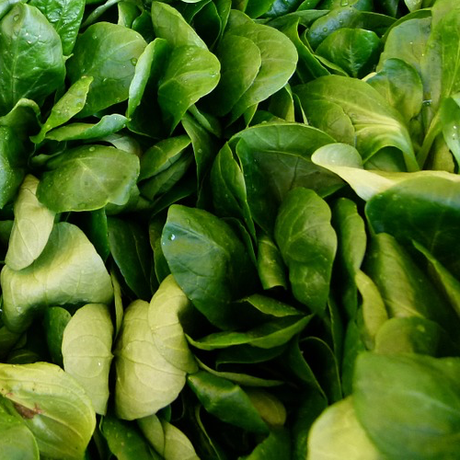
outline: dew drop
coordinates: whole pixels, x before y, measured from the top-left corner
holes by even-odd
[[[135,66],[137,64],[138,60],[137,58],[132,58],[131,61],[132,65]]]
[[[17,22],[19,19],[19,14],[16,14],[13,18],[13,20]]]
[[[323,30],[324,33],[327,33],[328,32],[328,28],[326,27],[324,27]]]
[[[95,151],[95,147],[90,147],[89,150],[90,152],[94,152]]]
[[[176,237],[174,234],[172,234],[169,236],[169,240],[174,241]]]

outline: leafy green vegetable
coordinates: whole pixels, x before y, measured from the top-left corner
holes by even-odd
[[[65,66],[61,40],[59,36],[43,14],[36,7],[22,3],[18,3],[0,20],[0,52],[2,56],[2,71],[0,75],[0,113],[4,114],[10,111],[21,98],[29,98],[38,102],[55,91],[63,82],[65,75]]]
[[[460,305],[459,227],[460,101],[460,6],[453,0],[135,0],[0,0],[0,458],[17,459],[153,460],[448,459],[458,458],[458,377]]]
[[[51,457],[58,458],[78,459],[82,457],[93,433],[96,421],[93,407],[83,388],[70,376],[57,366],[47,363],[35,363],[22,365],[0,364],[0,394],[13,403],[14,412],[20,415],[25,424],[34,435],[41,454]],[[68,417],[69,412],[73,413],[72,418]]]
[[[459,370],[458,358],[435,359],[431,357],[413,354],[409,355],[388,356],[366,353],[358,358],[355,377],[354,405],[358,419],[371,439],[384,454],[395,459],[411,457],[415,459],[424,459],[454,456],[458,450],[458,441],[455,435],[458,429],[458,392],[455,384]]]
[[[44,174],[37,190],[37,197],[54,212],[74,211],[85,211],[99,209],[109,203],[123,205],[128,201],[130,192],[139,174],[139,161],[136,156],[117,148],[98,145],[80,147],[54,159],[48,164],[54,168]],[[62,186],[64,180],[65,187]]]
[[[291,286],[294,296],[314,312],[320,314],[324,312],[329,293],[330,278],[337,245],[337,238],[335,232],[330,224],[330,210],[324,201],[311,190],[300,188],[292,190],[281,205],[275,226],[275,239],[285,262],[288,267]]]
[[[31,175],[27,175],[20,189],[14,208],[15,218],[11,232],[8,250],[5,257],[5,264],[14,270],[20,270],[29,266],[40,256],[46,245],[53,228],[55,213],[51,211],[38,201],[36,194],[39,180]]]
[[[109,396],[109,376],[110,366],[113,356],[111,352],[113,328],[108,307],[102,304],[87,304],[78,310],[68,323],[64,331],[62,342],[62,350],[64,370],[78,381],[91,399],[94,408],[96,413],[105,415]]]
[[[149,304],[141,299],[129,305],[124,314],[123,324],[114,350],[115,360],[115,368],[118,376],[115,389],[115,407],[118,415],[123,419],[132,420],[150,415],[174,401],[185,384],[185,372],[177,368],[166,359],[154,341],[148,321],[149,309]]]

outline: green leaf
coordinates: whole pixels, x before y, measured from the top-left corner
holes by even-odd
[[[38,198],[50,209],[56,212],[75,211],[90,211],[104,207],[108,202],[121,205],[128,201],[130,192],[136,181],[139,174],[139,158],[132,154],[112,147],[100,145],[85,145],[69,151],[48,163],[52,170],[44,173],[37,191]]]
[[[8,327],[13,331],[24,331],[30,324],[34,316],[49,306],[62,305],[70,305],[90,303],[110,303],[113,293],[110,278],[102,261],[93,246],[79,228],[71,224],[63,222],[55,225],[45,248],[39,258],[31,265],[23,270],[17,271],[11,269],[7,266],[3,267],[0,278],[3,291],[3,318]]]
[[[224,217],[233,217],[244,221],[247,228],[251,235],[255,236],[255,229],[248,203],[246,186],[242,170],[234,156],[232,151],[227,142],[221,149],[216,157],[211,170],[211,184],[214,208],[217,215]]]
[[[115,387],[115,408],[118,416],[123,419],[132,420],[148,416],[155,413],[175,400],[185,384],[185,372],[177,368],[166,359],[156,345],[148,322],[149,310],[149,304],[141,300],[137,300],[129,305],[125,312],[122,328],[118,337],[114,353],[117,379]]]
[[[321,42],[328,36],[334,32],[342,28],[354,28],[359,26],[361,21],[361,14],[359,10],[348,6],[348,4],[334,9],[324,16],[317,19],[311,26],[308,31],[307,37],[308,41],[315,50]]]
[[[52,130],[46,134],[46,139],[57,141],[88,140],[103,138],[119,131],[127,125],[128,119],[122,115],[118,114],[110,114],[102,117],[99,122],[94,124],[88,123],[72,123]]]
[[[197,309],[201,311],[212,323],[221,328],[227,329],[237,322],[231,308],[230,302],[244,295],[248,288],[253,282],[253,273],[254,269],[250,262],[245,248],[233,231],[226,223],[208,212],[179,205],[174,205],[169,208],[167,220],[163,230],[161,242],[164,254],[173,275],[178,284]]]
[[[417,171],[419,167],[416,161],[410,137],[399,113],[385,101],[379,93],[367,83],[360,80],[334,75],[322,77],[304,85],[297,86],[294,91],[299,97],[302,104],[307,108],[310,101],[328,101],[340,106],[352,121],[356,134],[356,147],[365,161],[384,148],[391,147],[398,149],[401,153],[408,171]]]
[[[268,391],[257,388],[246,388],[246,391],[252,403],[256,408],[264,421],[273,429],[278,430],[286,423],[287,415],[286,409],[282,402]]]
[[[88,27],[78,38],[72,56],[69,60],[67,66],[69,78],[72,84],[85,75],[94,79],[87,97],[86,103],[83,109],[79,114],[80,117],[86,117],[129,98],[129,88],[137,61],[147,44],[140,34],[132,30],[119,25],[106,22],[99,22]]]
[[[371,70],[377,59],[380,46],[380,39],[373,31],[358,28],[354,29],[350,28],[342,28],[333,32],[324,39],[316,50],[317,54],[324,57],[340,67],[352,77],[358,78],[364,76]]]
[[[0,117],[0,206],[2,209],[7,203],[13,199],[26,174],[28,161],[33,148],[29,140],[30,134],[37,131],[39,126],[38,121],[40,110],[39,106],[33,101],[29,99],[20,99],[10,112],[7,115]]]
[[[43,141],[50,130],[67,122],[75,115],[81,111],[86,101],[86,98],[93,79],[92,77],[83,76],[75,82],[53,107],[49,116],[41,128],[39,133],[31,138],[32,141],[37,144]]]
[[[286,343],[295,335],[304,329],[311,319],[311,316],[302,317],[296,316],[287,317],[268,321],[257,327],[246,332],[216,332],[198,340],[194,340],[188,336],[189,342],[196,348],[204,350],[212,350],[231,346],[248,344],[255,347],[266,348],[272,348],[277,347]]]
[[[332,267],[335,256],[337,244],[336,234],[330,223],[331,213],[328,206],[314,191],[302,188],[292,190],[281,205],[275,226],[275,239],[285,262],[289,270],[289,278],[294,296],[311,310],[316,313],[323,314],[326,308],[326,304],[329,294]]]
[[[446,173],[442,176],[436,177],[428,173],[423,177],[410,177],[370,200],[366,207],[366,214],[375,233],[384,232],[391,234],[408,249],[412,249],[412,240],[422,245],[449,270],[456,276],[460,276],[460,254],[458,249],[456,229],[460,218],[460,208],[455,198],[460,190],[460,183],[457,175]],[[410,208],[410,217],[407,213]]]
[[[238,118],[249,108],[266,99],[283,87],[284,87],[294,72],[296,67],[298,57],[297,52],[293,44],[284,34],[273,28],[264,25],[250,22],[229,28],[227,33],[233,35],[251,40],[260,49],[261,62],[259,71],[256,76],[251,85],[238,100],[233,106],[231,110],[231,121],[235,121]]]
[[[337,285],[340,290],[343,304],[349,317],[354,319],[358,303],[355,276],[361,265],[365,255],[366,250],[367,238],[364,220],[358,212],[356,204],[352,201],[346,198],[340,198],[335,204],[332,209],[332,224],[337,233],[338,243],[337,258],[336,263],[337,267],[337,271],[340,275]]]
[[[426,275],[397,241],[391,236],[385,233],[379,233],[372,239],[366,260],[365,269],[380,291],[390,317],[408,317],[415,316],[430,319],[437,322],[453,334],[456,329],[457,321],[447,302],[435,288]]]
[[[177,161],[191,143],[190,137],[181,134],[180,136],[170,137],[159,142],[145,151],[141,158],[141,171],[139,177],[140,181],[153,177],[161,173]]]
[[[22,365],[0,364],[0,394],[12,402],[15,410],[22,418],[26,425],[35,436],[41,455],[54,458],[71,459],[81,459],[92,436],[96,423],[95,413],[90,400],[81,386],[58,366],[47,363],[35,363]]]
[[[188,384],[208,412],[225,422],[239,427],[251,432],[262,433],[268,433],[268,428],[251,401],[248,395],[242,390],[240,386],[234,384],[228,380],[215,376],[204,371],[200,371],[187,377]]]
[[[424,354],[434,356],[438,356],[443,352],[442,347],[442,337],[447,334],[438,324],[432,321],[417,317],[406,317],[404,318],[392,318],[384,323],[379,330],[375,339],[375,352],[382,354],[390,354],[413,353]]]
[[[157,459],[152,452],[146,440],[136,428],[136,426],[112,416],[107,416],[103,418],[101,428],[102,434],[106,440],[111,453],[119,460],[148,460]]]
[[[294,459],[303,459],[307,458],[308,452],[308,437],[311,426],[315,420],[327,407],[327,403],[322,394],[317,391],[310,391],[308,390],[301,394],[302,398],[299,402],[293,415],[292,436],[292,454]]]
[[[385,60],[378,73],[366,81],[377,90],[385,99],[389,104],[401,113],[406,123],[419,114],[422,108],[423,100],[423,84],[420,76],[414,68],[401,59],[392,58]]]
[[[201,98],[209,93],[217,86],[220,76],[220,64],[216,56],[202,47],[185,45],[174,48],[170,54],[168,63],[158,87],[158,102],[163,113],[166,122],[172,132],[186,112],[191,106]]]
[[[259,237],[258,244],[257,267],[260,280],[264,289],[270,289],[274,287],[282,287],[287,290],[286,270],[280,252],[274,241],[268,236],[268,235],[264,234]]]
[[[137,222],[125,220],[114,217],[109,217],[107,221],[108,227],[108,237],[111,254],[121,273],[126,283],[138,298],[149,301],[152,295],[150,284],[150,279],[152,268],[152,262],[153,256],[148,239],[147,230]]]
[[[39,460],[40,456],[37,443],[32,433],[27,427],[19,418],[9,414],[2,406],[3,402],[4,401],[0,400],[0,446],[1,458],[8,460]]]
[[[108,306],[101,304],[87,304],[79,309],[70,320],[64,331],[62,343],[62,350],[64,370],[73,377],[85,390],[91,400],[96,413],[105,415],[109,396],[109,377],[110,367],[113,356],[111,352],[113,336],[113,326]]]
[[[458,316],[460,316],[460,281],[455,277],[421,245],[415,242],[414,243],[415,248],[424,255],[432,268],[428,273],[435,284],[443,293]]]
[[[236,35],[230,34],[226,34],[219,43],[216,52],[222,67],[222,73],[220,81],[215,90],[210,97],[206,99],[207,105],[212,113],[221,116],[225,115],[230,112],[233,107],[237,102],[251,86],[259,72],[262,61],[260,49],[251,39]]]
[[[376,336],[385,323],[388,319],[388,314],[383,300],[377,287],[372,280],[363,272],[360,270],[355,273],[355,281],[362,299],[360,314],[362,318],[362,326],[361,335],[367,346],[370,350],[374,347]]]
[[[215,376],[223,378],[228,380],[234,383],[245,387],[247,393],[249,388],[265,388],[278,387],[285,383],[281,380],[267,379],[258,377],[244,373],[238,372],[230,372],[215,370],[205,364],[197,358],[196,359],[200,369],[204,370]],[[237,346],[232,347],[232,349],[245,347],[246,345]],[[247,345],[246,347],[252,347],[251,345]]]
[[[165,359],[174,366],[183,371],[191,374],[197,370],[197,366],[193,356],[189,349],[181,323],[182,318],[187,315],[187,311],[191,308],[191,303],[177,284],[172,275],[168,275],[162,282],[159,288],[151,300],[148,315],[148,319],[152,334],[153,340],[157,348]]]
[[[188,24],[177,10],[171,6],[163,2],[153,1],[151,6],[151,10],[153,25],[156,37],[166,39],[173,47],[190,46],[195,46],[207,50],[207,47],[205,43],[198,35],[192,27]]]
[[[45,311],[43,321],[46,336],[46,340],[50,354],[53,363],[63,367],[62,342],[64,331],[71,318],[71,314],[65,309],[61,307],[50,307]]]
[[[165,434],[163,428],[162,421],[154,414],[149,416],[138,419],[137,423],[142,433],[151,445],[160,455],[164,456],[165,444]]]
[[[270,434],[260,443],[257,446],[248,456],[240,457],[243,460],[276,460],[282,458],[291,458],[291,441],[288,430],[278,429],[270,432]]]
[[[0,22],[0,53],[2,57],[2,71],[0,75],[0,112],[5,113],[10,111],[21,98],[28,98],[39,102],[58,88],[63,83],[65,74],[65,65],[61,41],[59,36],[43,14],[35,7],[22,3],[17,3],[3,18]]]
[[[404,459],[422,460],[455,457],[460,447],[458,435],[460,420],[460,395],[457,384],[460,373],[460,360],[456,358],[438,359],[420,355],[380,355],[372,353],[364,353],[359,356],[356,366],[353,401],[358,419],[371,439],[382,453],[395,460]]]
[[[332,174],[326,170],[317,166],[310,161],[311,155],[317,148],[334,141],[331,137],[315,128],[298,123],[288,123],[283,122],[257,125],[240,132],[230,140],[230,146],[235,148],[237,154],[240,159],[247,191],[247,199],[252,216],[257,223],[265,232],[272,234],[278,208],[290,190],[296,187],[303,187],[310,188],[323,195],[331,193],[341,182]]]
[[[32,0],[29,4],[38,8],[43,13],[59,35],[62,42],[63,54],[69,56],[73,50],[81,23],[85,7],[85,0]]]
[[[143,97],[152,74],[152,66],[158,65],[157,62],[162,59],[163,54],[167,52],[169,48],[166,40],[159,38],[157,38],[149,43],[139,57],[135,68],[135,72],[129,88],[129,93],[128,106],[126,114],[127,117],[132,117],[136,109],[141,103]]]
[[[5,257],[5,262],[12,270],[20,270],[29,266],[38,258],[46,246],[54,224],[55,213],[38,201],[36,194],[39,181],[33,175],[27,175],[19,190],[18,196],[15,202],[14,208],[15,218],[10,237],[7,253]]]
[[[308,440],[308,456],[309,460],[341,460],[345,458],[356,460],[384,460],[385,457],[378,451],[357,419],[353,403],[352,396],[345,399],[331,406],[318,417],[311,429]]]

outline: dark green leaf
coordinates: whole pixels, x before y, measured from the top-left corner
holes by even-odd
[[[251,432],[262,433],[267,433],[268,429],[267,425],[262,419],[246,393],[239,386],[234,384],[228,380],[215,376],[204,371],[200,371],[187,377],[188,384],[194,392],[207,411],[223,421],[230,424],[235,425]]]
[[[2,59],[0,78],[0,112],[4,114],[12,109],[21,98],[29,98],[39,102],[54,91],[63,83],[65,74],[65,66],[61,40],[59,36],[43,14],[35,7],[22,3],[17,3],[0,22],[0,52]]]
[[[113,217],[108,217],[108,232],[110,249],[111,253],[127,284],[137,297],[147,301],[149,301],[152,295],[150,287],[150,277],[152,268],[153,256],[150,246],[146,229],[134,221],[128,221]]]
[[[181,288],[197,308],[213,323],[219,327],[226,329],[239,321],[232,313],[230,302],[244,295],[248,285],[254,284],[254,270],[248,258],[245,248],[233,231],[226,223],[206,211],[173,204],[169,209],[168,216],[161,239],[163,252],[174,277]]]
[[[79,114],[80,117],[85,117],[127,99],[129,94],[129,87],[134,75],[135,66],[146,45],[144,39],[137,32],[119,25],[105,22],[101,22],[88,27],[85,32],[78,37],[73,54],[67,65],[69,79],[73,84],[84,75],[89,76],[94,79],[87,97],[86,103],[83,109]]]
[[[327,203],[311,190],[299,188],[292,190],[281,205],[275,226],[275,239],[285,262],[289,270],[289,278],[294,296],[311,310],[316,313],[323,314],[326,308],[326,304],[329,294],[332,267],[335,256],[337,244],[336,234],[330,223],[331,213]]]
[[[62,42],[63,54],[69,56],[73,50],[81,23],[85,7],[85,0],[32,0],[29,4],[38,8],[43,13],[59,35]]]

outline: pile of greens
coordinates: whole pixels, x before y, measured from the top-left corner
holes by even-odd
[[[14,459],[319,460],[452,460],[460,457],[460,175],[460,6],[456,0],[172,0],[167,2],[132,0],[0,0],[0,244],[2,300],[0,314],[0,459]]]

